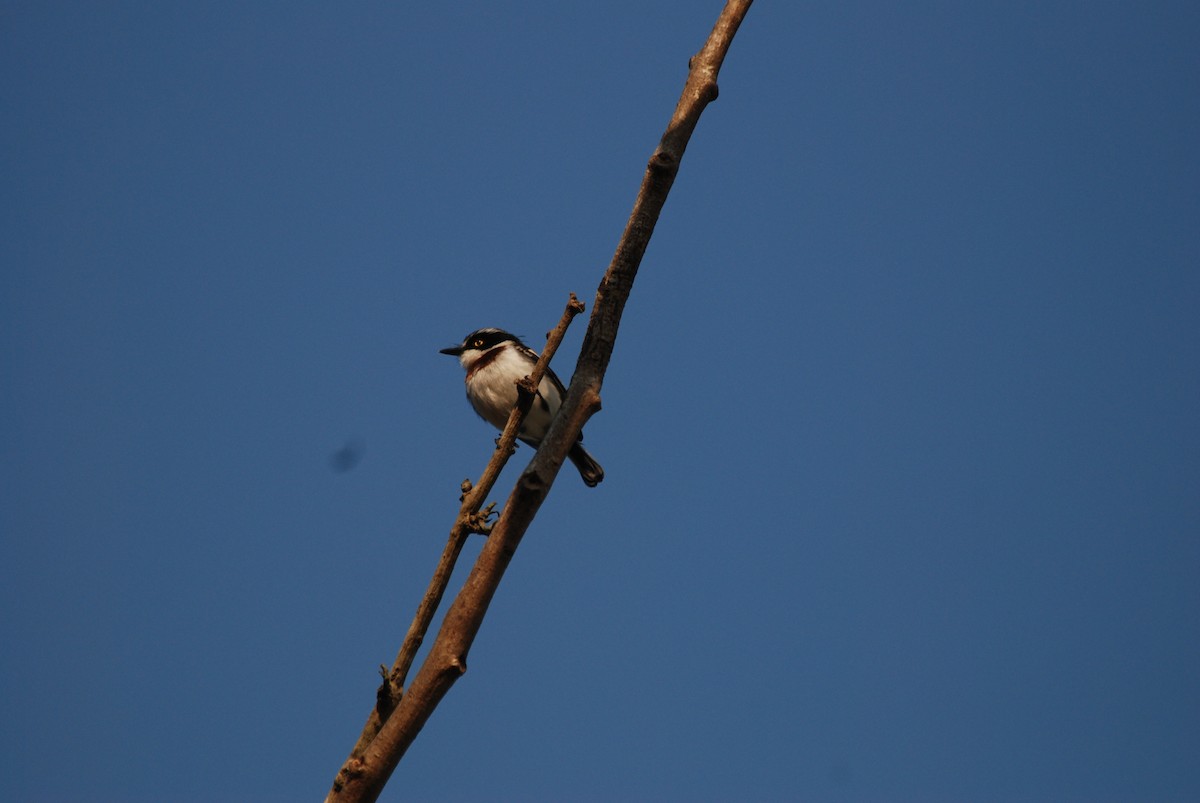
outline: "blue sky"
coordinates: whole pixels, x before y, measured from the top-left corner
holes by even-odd
[[[1200,11],[1191,3],[759,3],[751,10],[721,73],[721,97],[703,117],[638,277],[587,443],[608,474],[594,491],[564,471],[510,568],[460,680],[398,769],[384,800],[1179,800],[1200,798],[1200,270]],[[539,346],[573,290],[590,306],[651,153],[720,4],[646,0],[600,4],[385,4],[7,3],[1,12],[0,478],[3,785],[14,801],[318,800],[354,740],[431,572],[457,508],[458,482],[483,470],[495,434],[467,408],[459,366],[436,352],[478,326],[504,326]],[[555,363],[568,376],[584,329],[578,319]],[[329,458],[348,443],[362,450],[352,471],[334,471]]]

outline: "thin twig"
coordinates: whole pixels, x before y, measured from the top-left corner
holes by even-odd
[[[515,448],[515,442],[522,423],[530,408],[538,387],[572,320],[585,309],[572,292],[559,322],[550,333],[532,372],[518,384],[518,404],[514,408],[499,439],[494,453],[478,482],[466,492],[459,514],[451,533],[451,540],[462,539],[477,529],[477,514]],[[391,680],[395,686],[402,687],[449,577],[448,571],[445,580],[437,591],[436,598],[427,593],[394,664]],[[425,616],[421,615],[427,607],[429,613]],[[435,590],[432,583],[429,591]]]
[[[401,699],[406,678],[447,587],[458,557],[470,534],[479,531],[480,510],[506,463],[515,450],[515,442],[522,422],[530,407],[537,388],[574,317],[584,310],[584,306],[572,292],[557,326],[547,335],[547,342],[532,372],[518,384],[518,403],[511,412],[491,458],[479,480],[473,485],[464,480],[462,503],[444,550],[391,669],[383,671],[384,679],[376,693],[376,703],[351,754],[351,759],[358,758]]]

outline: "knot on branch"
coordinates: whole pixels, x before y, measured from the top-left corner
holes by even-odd
[[[531,403],[532,399],[536,392],[536,388],[533,384],[531,377],[527,375],[516,382],[519,399],[519,405],[526,407]]]
[[[402,688],[398,685],[386,666],[380,664],[379,671],[383,681],[376,692],[376,711],[379,715],[381,721],[387,719],[398,704],[403,694]]]
[[[494,509],[497,502],[493,501],[479,511],[468,514],[466,524],[468,531],[484,535],[485,536],[489,535],[495,522],[488,521],[493,516],[498,516]]]
[[[538,470],[532,466],[524,472],[523,472],[518,481],[519,486],[526,491],[536,495],[543,494],[548,487],[548,484]]]
[[[602,401],[600,396],[594,387],[589,386],[585,390],[582,403],[582,407],[585,412],[586,417],[589,418],[602,409]]]
[[[364,775],[365,773],[365,764],[360,758],[351,758],[342,767],[335,778],[333,785],[333,792],[341,792],[347,784]]]
[[[649,160],[648,169],[653,172],[661,174],[677,169],[678,163],[674,156],[661,148],[658,148]]]

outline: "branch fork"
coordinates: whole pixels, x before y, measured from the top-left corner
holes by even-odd
[[[488,466],[476,486],[464,481],[462,504],[441,559],[397,657],[380,688],[376,704],[350,756],[338,772],[326,803],[374,800],[440,700],[466,668],[467,655],[502,576],[584,424],[600,407],[600,390],[614,345],[622,313],[644,254],[690,138],[705,107],[719,96],[716,79],[730,44],[753,0],[728,0],[703,48],[689,62],[689,76],[672,118],[649,161],[634,207],[610,264],[601,281],[571,383],[561,408],[495,522],[489,522],[495,503],[482,510],[482,504],[513,449],[522,418],[571,319],[584,308],[573,293],[536,366],[521,391]],[[450,578],[450,574],[468,535],[486,526],[488,537],[460,592],[445,615],[436,639],[412,683],[402,692],[407,675]]]

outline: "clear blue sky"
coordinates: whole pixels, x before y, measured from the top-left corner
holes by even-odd
[[[566,470],[518,552],[459,681],[395,775],[384,800],[1197,800],[1200,785],[1200,8],[1194,3],[762,3],[740,31],[642,267],[587,442],[608,473],[595,491]],[[57,3],[39,0],[1,10],[0,446],[2,774],[6,798],[24,801],[295,801],[321,798],[372,705],[377,665],[391,662],[455,516],[459,482],[483,469],[495,433],[468,410],[459,366],[436,352],[481,325],[508,327],[538,347],[572,290],[590,305],[651,153],[720,4],[676,0],[574,4]],[[569,376],[584,327],[580,319],[555,364]],[[362,450],[352,471],[334,471],[329,458],[347,443]]]

